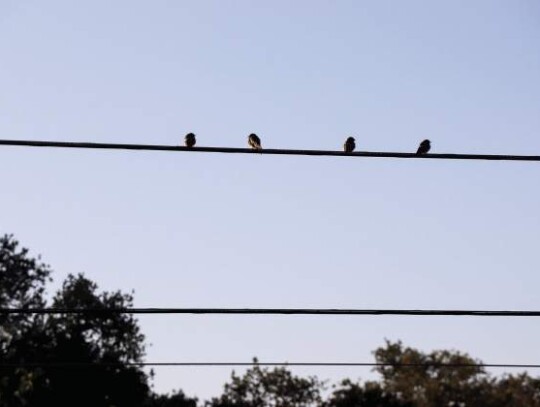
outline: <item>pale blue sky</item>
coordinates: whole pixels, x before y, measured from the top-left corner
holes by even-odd
[[[360,150],[414,151],[422,138],[431,138],[434,152],[540,154],[540,3],[536,1],[314,1],[76,1],[0,0],[0,138],[21,139],[178,144],[189,130],[197,134],[200,145],[245,146],[247,133],[257,132],[266,147],[339,149],[347,135],[355,135]],[[136,306],[539,309],[540,264],[539,165],[535,163],[328,158],[41,149],[1,147],[0,233],[10,232],[54,267],[57,285],[67,273],[84,272],[104,289],[135,290]],[[367,361],[386,337],[423,349],[452,348],[467,351],[487,362],[540,363],[538,320],[531,319],[151,316],[139,319],[150,343],[148,361],[249,361],[253,356],[272,361]],[[227,369],[166,369],[158,369],[154,385],[159,392],[179,387],[204,398],[218,393],[231,372]],[[296,369],[334,380],[344,376],[372,378],[368,369]]]

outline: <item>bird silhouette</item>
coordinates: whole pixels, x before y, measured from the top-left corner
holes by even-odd
[[[191,148],[196,145],[196,139],[195,134],[191,133],[188,133],[185,137],[185,139],[184,139],[186,147]]]
[[[416,154],[419,155],[426,154],[430,151],[431,145],[431,144],[430,140],[426,139],[427,140],[423,140],[420,144]]]
[[[355,139],[352,137],[348,137],[345,142],[344,145],[344,150],[346,153],[350,153],[354,151],[356,146],[355,143]]]
[[[253,149],[258,150],[262,149],[261,142],[260,138],[255,134],[253,133],[249,135],[248,140],[248,145]]]

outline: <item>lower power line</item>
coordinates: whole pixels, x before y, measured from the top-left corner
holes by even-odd
[[[277,367],[281,366],[286,367],[383,367],[406,368],[426,367],[441,368],[521,368],[525,369],[534,368],[540,368],[540,364],[520,364],[498,363],[393,363],[361,362],[128,362],[124,363],[116,362],[36,362],[4,363],[0,362],[0,368],[80,368],[103,367],[122,367],[126,366],[133,367],[253,367],[258,366]]]

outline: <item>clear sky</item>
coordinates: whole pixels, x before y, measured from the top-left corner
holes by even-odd
[[[188,131],[196,132],[199,146],[245,146],[248,133],[257,132],[267,148],[340,149],[346,136],[355,135],[359,150],[411,152],[424,137],[432,139],[434,153],[540,154],[540,2],[533,0],[373,1],[210,1],[0,0],[0,138],[179,145]],[[46,149],[0,147],[0,233],[12,233],[54,268],[56,286],[67,273],[84,272],[104,289],[135,290],[135,306],[218,307],[290,307],[540,309],[540,163],[331,158]],[[372,361],[371,352],[387,338],[426,350],[450,348],[466,351],[486,362],[540,363],[538,320],[530,319],[347,317],[167,316],[139,318],[149,343],[148,361],[249,361],[254,355],[263,361]],[[153,384],[159,392],[181,387],[190,395],[218,395],[230,369],[159,368]],[[372,377],[368,369],[296,369],[330,379]]]

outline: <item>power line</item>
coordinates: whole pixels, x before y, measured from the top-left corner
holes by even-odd
[[[540,311],[494,310],[445,310],[381,309],[327,309],[277,308],[69,308],[0,308],[0,314],[68,314],[91,315],[124,314],[213,314],[217,315],[230,314],[289,315],[351,315],[380,316],[384,315],[393,316],[468,316],[491,317],[540,317]]]
[[[449,368],[510,368],[533,369],[540,368],[540,364],[488,363],[438,363],[434,362],[414,363],[388,363],[366,362],[127,362],[123,363],[109,362],[32,362],[8,363],[0,362],[0,368],[46,368],[50,367],[59,368],[78,368],[101,367],[120,367],[124,366],[141,367],[252,367],[256,366],[273,367],[285,366],[288,367],[386,367],[403,368],[426,367]]]
[[[383,158],[412,158],[435,159],[470,160],[513,161],[540,161],[540,156],[522,155],[501,155],[479,154],[431,154],[418,155],[414,153],[384,152],[372,152],[362,151],[347,153],[341,151],[323,150],[283,149],[267,149],[255,150],[247,148],[213,147],[194,147],[190,148],[182,146],[135,144],[107,143],[75,142],[45,141],[25,140],[0,140],[0,145],[7,146],[46,147],[92,149],[125,150],[154,151],[187,152],[226,153],[285,155],[310,156],[362,157]]]

